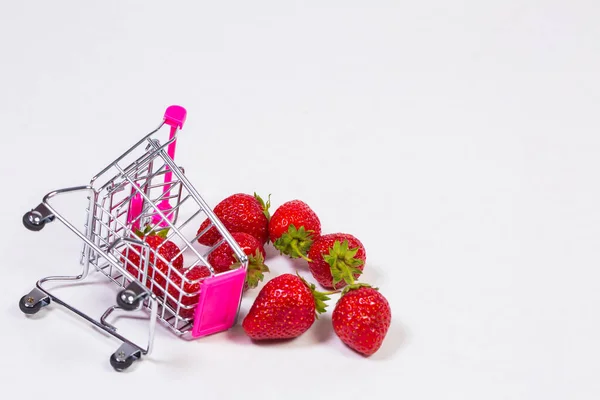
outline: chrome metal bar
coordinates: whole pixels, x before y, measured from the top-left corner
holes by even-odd
[[[207,213],[207,216],[212,223],[225,238],[240,261],[245,269],[247,268],[248,257],[237,243],[228,230],[218,218],[211,213]],[[181,174],[174,162],[164,150],[161,150],[161,154],[164,160],[175,174],[176,174],[178,179],[185,185],[187,190],[191,194],[198,204],[203,210],[210,210],[210,208],[185,175]]]
[[[156,211],[158,215],[160,215],[163,221],[168,224],[169,227],[188,245],[190,250],[196,254],[200,260],[206,264],[207,266],[210,265],[206,259],[187,241],[185,237],[181,232],[167,217],[158,207],[155,203],[154,205],[145,193],[140,192],[140,194],[144,200],[151,204]],[[125,179],[129,180],[132,185],[136,185],[131,179],[131,178],[125,175]],[[244,254],[243,259],[248,259],[243,252],[241,253]],[[213,271],[211,266],[211,271],[214,275],[214,269]]]
[[[80,317],[91,323],[95,326],[101,329],[105,332],[124,342],[136,347],[145,354],[148,354],[152,347],[149,345],[145,348],[138,345],[129,340],[111,329],[108,328],[93,318],[73,307],[69,304],[63,301],[59,298],[51,293],[43,287],[43,283],[52,280],[59,280],[57,279],[47,279],[45,280],[41,280],[36,283],[36,287],[40,290],[47,296],[52,300],[50,301],[57,303],[66,308]]]
[[[174,211],[178,212],[181,207],[191,196],[189,195],[182,200],[178,200],[178,201],[175,206],[172,207],[169,211],[170,215]],[[180,225],[180,229],[186,225],[196,216],[200,213],[204,211],[202,210],[198,210],[187,221]],[[153,215],[158,215],[158,213],[152,212],[154,213],[150,213],[144,214],[144,216],[151,217],[155,216]],[[158,223],[153,226],[153,230],[158,224],[160,223]],[[166,238],[168,239],[173,235],[171,234]],[[176,219],[174,216],[173,220],[175,221]],[[194,243],[194,240],[190,241]]]
[[[152,131],[145,136],[132,146],[125,152],[92,178],[90,182],[91,186],[97,179],[99,177],[109,170],[111,167],[120,161],[128,155],[134,150],[142,143],[144,142],[151,136],[160,130],[166,122],[162,121],[157,128]]]

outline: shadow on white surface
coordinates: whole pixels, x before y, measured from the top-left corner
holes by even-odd
[[[276,249],[271,243],[264,245],[265,255],[266,253],[266,259],[265,261],[271,260],[280,256],[279,250]]]
[[[331,317],[327,315],[319,317],[307,331],[299,337],[290,339],[268,340],[260,340],[254,341],[246,335],[240,323],[234,326],[224,334],[227,340],[237,344],[263,346],[281,346],[285,345],[298,347],[299,346],[311,346],[315,344],[328,342],[335,337],[331,321]]]
[[[326,314],[320,316],[314,323],[307,333],[311,337],[312,337],[314,342],[323,343],[331,341],[335,338],[335,333],[333,329],[331,318],[330,314]]]
[[[169,371],[169,373],[176,376],[179,371],[187,371],[196,367],[199,358],[193,357],[189,357],[189,354],[177,352],[173,352],[161,351],[160,353],[156,352],[149,356],[143,358],[142,362],[147,362],[157,367],[164,368]]]
[[[7,314],[16,317],[14,318],[33,320],[31,321],[42,320],[48,318],[52,318],[51,316],[47,316],[46,314],[55,312],[54,311],[53,307],[43,307],[37,313],[28,315],[23,313],[19,308],[17,301],[14,301],[14,303],[7,305]]]
[[[314,279],[311,275],[307,261],[303,259],[299,258],[288,258],[287,262],[289,266],[294,270],[292,271],[296,271],[301,274],[310,274],[306,276],[304,277],[306,278],[310,278],[311,280],[315,280]]]
[[[251,345],[279,345],[291,342],[293,339],[280,340],[268,341],[254,341],[246,335],[241,324],[243,319],[241,319],[238,324],[237,324],[224,333],[228,341],[236,344]]]
[[[339,339],[337,341],[337,346],[340,350],[341,354],[346,357],[356,359],[364,359],[374,361],[386,361],[395,358],[397,352],[399,351],[407,345],[409,336],[407,328],[401,323],[392,321],[392,324],[379,350],[374,354],[370,356],[366,356],[352,349],[346,345]]]
[[[273,273],[273,268],[270,266],[275,266],[286,265],[281,271],[274,271],[277,273],[273,277],[282,273],[287,272],[298,271],[302,273],[310,273],[307,261],[300,258],[290,258],[289,256],[280,254],[278,250],[271,244],[269,244],[264,246],[266,257],[265,264],[269,266]]]
[[[380,360],[391,359],[394,355],[408,344],[409,335],[408,330],[405,325],[397,321],[392,321],[392,323],[382,345],[378,351],[369,358],[373,360]]]
[[[325,345],[329,346],[333,344],[340,349],[340,353],[345,357],[356,358],[360,359],[365,358],[374,361],[383,361],[393,359],[408,343],[409,334],[407,329],[401,322],[393,322],[380,349],[373,355],[366,357],[348,347],[336,336],[332,326],[330,315],[325,315],[316,320],[310,329],[298,338],[277,340],[261,341],[253,341],[246,335],[241,325],[236,325],[224,334],[227,340],[235,344],[249,346],[272,347],[286,346],[297,347]]]
[[[363,273],[357,280],[364,283],[368,283],[375,287],[379,286],[383,282],[385,282],[387,278],[383,272],[383,270],[379,265],[369,264],[368,259],[365,267]]]

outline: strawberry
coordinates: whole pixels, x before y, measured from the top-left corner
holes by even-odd
[[[243,321],[242,326],[246,334],[254,340],[287,339],[298,337],[310,328],[317,317],[317,313],[324,313],[326,306],[325,301],[329,300],[328,293],[322,293],[315,291],[315,284],[310,284],[298,275],[288,274],[282,274],[270,280],[261,290]]]
[[[144,232],[135,232],[150,248],[148,261],[148,265],[146,285],[148,288],[152,287],[152,291],[159,297],[164,296],[164,290],[167,276],[169,276],[170,269],[176,269],[183,268],[183,257],[178,246],[170,240],[166,240],[167,229],[157,232],[159,233],[146,231]],[[141,282],[143,279],[144,266],[145,260],[139,255],[146,255],[145,251],[138,245],[132,245],[124,249],[122,253],[121,262],[125,264],[126,270]],[[157,260],[155,260],[156,254],[158,254]]]
[[[264,277],[263,272],[269,272],[269,268],[264,263],[266,255],[264,248],[258,239],[244,232],[232,232],[232,236],[248,257],[248,265],[245,285],[244,290],[251,288],[255,288]],[[239,261],[231,248],[227,243],[223,243],[209,254],[208,261],[216,273],[224,272],[232,269],[239,265]]]
[[[292,200],[281,205],[272,216],[269,223],[269,231],[270,239],[281,254],[286,254],[292,258],[296,258],[300,257],[309,261],[307,257],[307,253],[312,244],[313,240],[321,234],[321,226],[319,218],[313,210],[305,203],[299,200]]]
[[[381,346],[391,323],[391,310],[387,299],[376,289],[367,284],[358,284],[348,286],[344,289],[340,298],[337,302],[332,315],[332,322],[335,333],[348,347],[366,356],[374,354]]]
[[[193,318],[195,310],[195,306],[198,302],[201,281],[205,278],[211,275],[210,271],[206,266],[196,265],[186,271],[181,268],[177,269],[177,272],[173,271],[170,277],[171,281],[168,287],[167,303],[183,318]],[[178,303],[184,306],[177,310]]]
[[[313,277],[318,281],[321,286],[328,289],[339,289],[353,283],[361,274],[364,268],[366,259],[366,253],[363,245],[357,238],[349,234],[341,233],[333,233],[320,236],[315,240],[308,253],[308,257],[312,260],[308,264]]]
[[[270,200],[265,203],[255,192],[253,196],[246,194],[238,193],[230,196],[224,199],[215,206],[214,213],[220,220],[229,232],[245,232],[255,237],[264,245],[268,240],[268,228]],[[205,232],[211,222],[208,219],[203,222],[198,230],[198,243],[208,246],[212,246],[221,239],[221,235],[213,225]]]

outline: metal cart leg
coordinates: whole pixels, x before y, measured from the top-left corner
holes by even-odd
[[[124,343],[110,356],[110,363],[116,371],[122,371],[131,366],[134,361],[141,359],[142,354],[148,355],[151,353],[157,314],[157,301],[153,298],[149,298],[151,310],[149,333],[148,347],[145,349],[131,342],[117,332],[117,328],[108,323],[106,319],[112,311],[118,308],[124,309],[118,306],[112,306],[106,311],[99,321],[94,319],[53,295],[42,287],[43,282],[51,280],[56,281],[68,281],[62,277],[49,277],[39,281],[34,289],[26,295],[22,297],[19,302],[19,306],[22,312],[26,314],[35,314],[42,308],[53,302],[66,308]],[[141,296],[134,301],[139,305],[147,296]],[[133,290],[137,289],[134,285]],[[133,310],[130,306],[129,310]],[[81,276],[73,278],[80,278]]]

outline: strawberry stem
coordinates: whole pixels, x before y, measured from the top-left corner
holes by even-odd
[[[372,287],[370,284],[364,283],[356,283],[347,286],[342,290],[341,295],[342,296],[343,296],[349,292],[363,287],[369,288],[373,288],[375,290],[380,290],[376,287]]]
[[[294,254],[308,262],[312,262],[312,260],[310,259],[299,250],[298,246],[298,242],[297,240],[293,240],[290,244],[290,246],[294,252]]]
[[[301,276],[296,271],[296,274],[309,289],[313,296],[315,304],[315,317],[317,320],[320,314],[325,312],[327,307],[326,301],[330,300],[329,295],[335,292],[320,292],[316,290],[316,285],[307,281]]]

